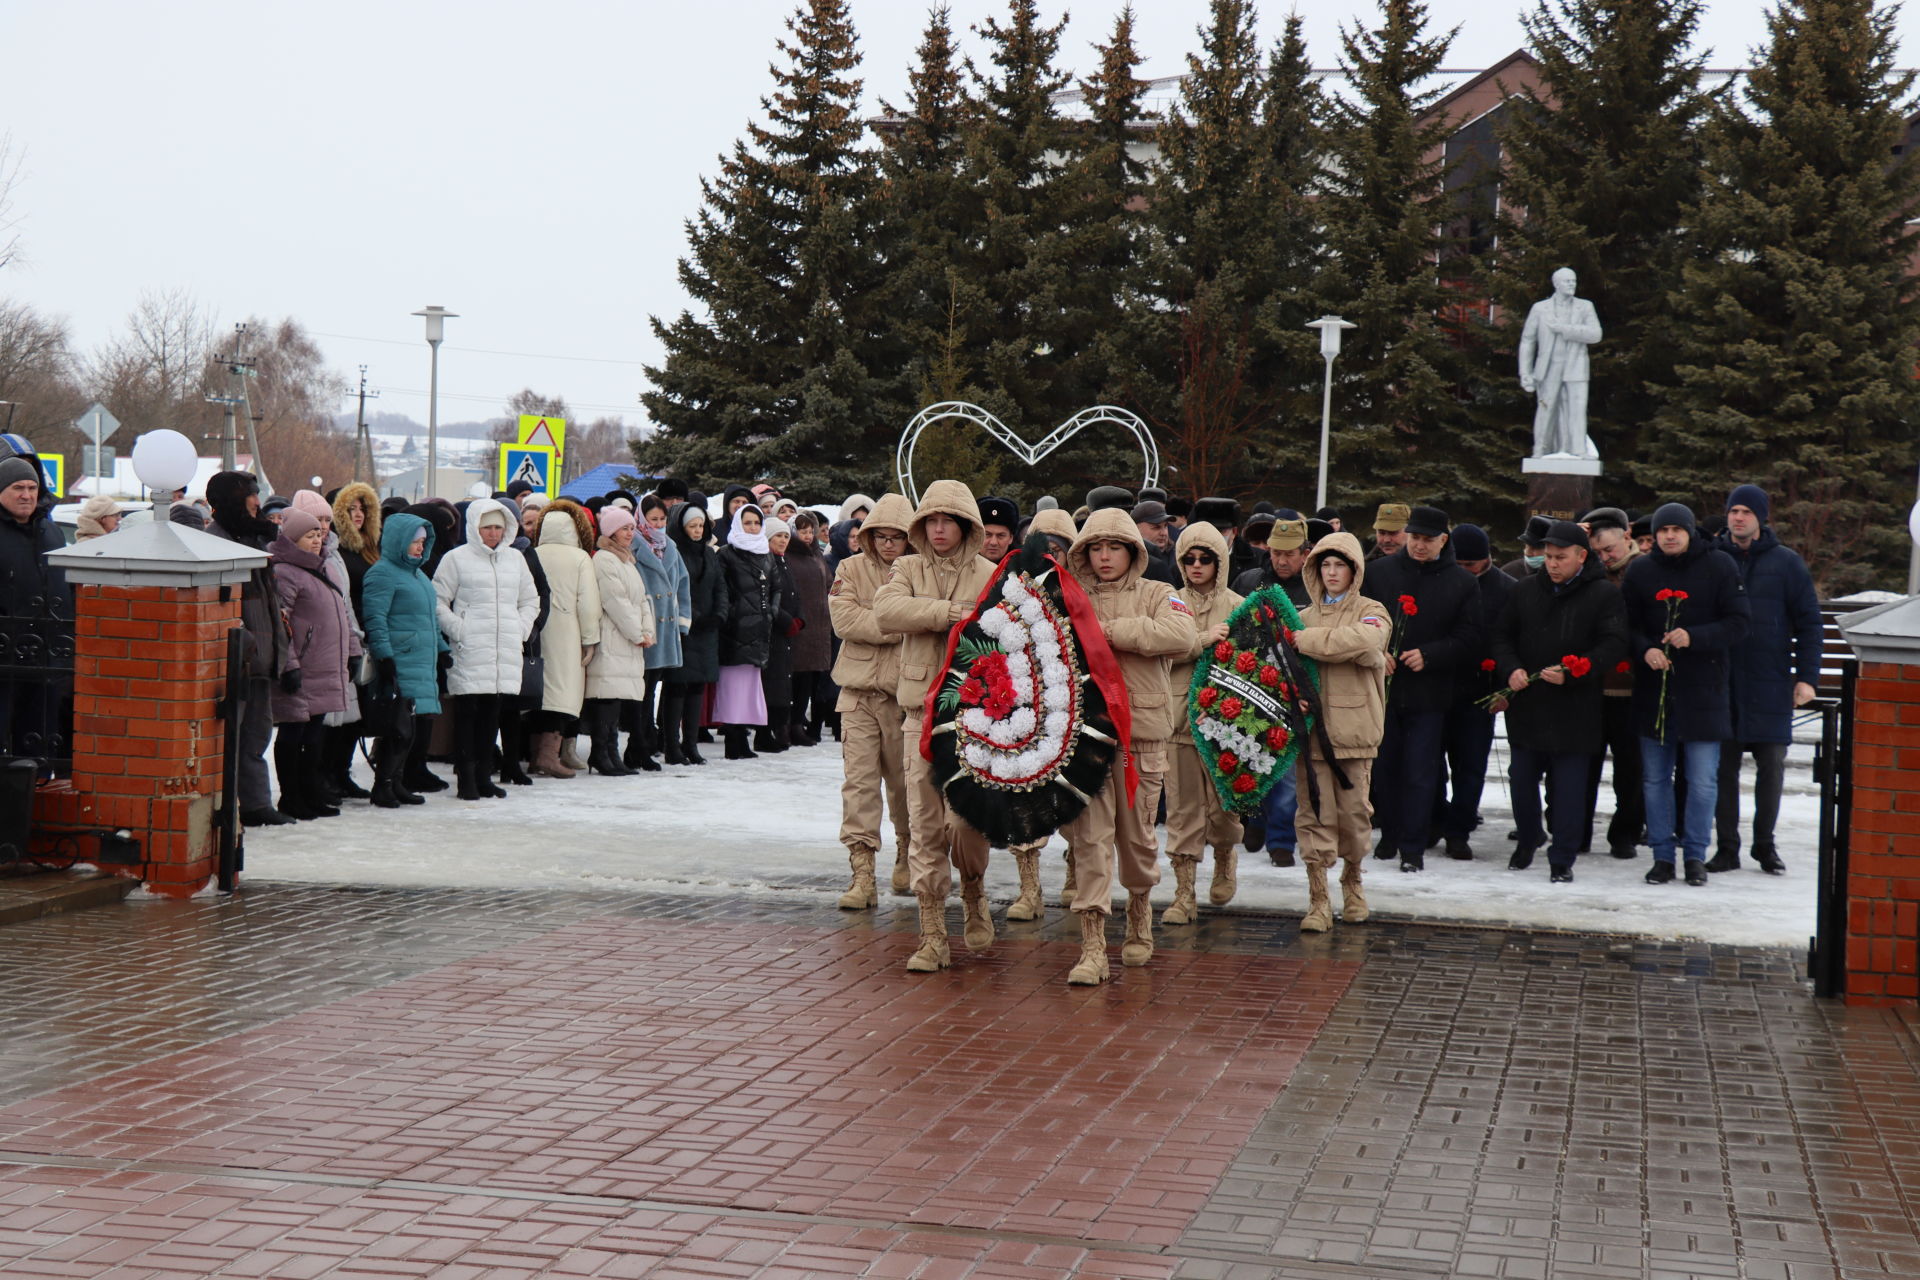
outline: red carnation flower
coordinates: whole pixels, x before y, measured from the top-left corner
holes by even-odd
[[[1626,674],[1631,670],[1629,660],[1620,660],[1614,669],[1616,674]]]
[[[1275,751],[1285,750],[1288,740],[1288,735],[1286,730],[1283,726],[1275,725],[1267,730],[1265,737],[1266,746]]]
[[[1583,656],[1576,658],[1573,668],[1573,673],[1576,678],[1584,678],[1590,673],[1592,666],[1591,660]]]
[[[1198,702],[1203,709],[1211,709],[1221,696],[1219,688],[1209,686],[1202,689],[1198,695]]]
[[[1258,784],[1252,776],[1247,774],[1243,774],[1233,780],[1232,788],[1236,794],[1246,794],[1251,792]]]
[[[1561,656],[1560,665],[1568,671],[1575,671],[1581,660],[1578,656],[1571,654]]]
[[[1675,589],[1670,592],[1670,597],[1676,601],[1686,601],[1689,597],[1688,593],[1682,590]]]
[[[1403,594],[1398,597],[1397,603],[1403,615],[1409,617],[1416,616],[1419,611],[1415,597],[1409,594]]]
[[[1234,650],[1231,642],[1222,639],[1214,648],[1213,653],[1216,661],[1224,662],[1232,659]]]
[[[1244,709],[1244,704],[1240,698],[1229,696],[1222,701],[1219,708],[1219,714],[1228,721],[1236,720]]]
[[[1488,658],[1482,660],[1479,665],[1481,671],[1490,673],[1496,670],[1497,665],[1494,659]]]
[[[1660,589],[1655,596],[1656,601],[1664,602],[1672,598],[1676,594],[1670,589]]]
[[[1253,672],[1259,664],[1257,656],[1250,652],[1242,652],[1234,659],[1234,666],[1236,671],[1242,674],[1247,674]]]
[[[1240,760],[1233,751],[1222,751],[1218,757],[1218,766],[1222,773],[1231,774],[1239,768]]]
[[[1261,666],[1259,674],[1260,683],[1270,688],[1277,687],[1280,677],[1278,668],[1268,664]]]

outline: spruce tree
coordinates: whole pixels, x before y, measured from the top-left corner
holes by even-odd
[[[1329,494],[1337,504],[1356,508],[1383,501],[1436,502],[1457,518],[1489,512],[1512,496],[1510,446],[1497,435],[1473,430],[1466,402],[1472,386],[1467,362],[1440,322],[1455,296],[1440,280],[1436,265],[1453,247],[1445,228],[1453,210],[1444,189],[1446,120],[1423,118],[1440,95],[1415,88],[1439,70],[1453,33],[1429,35],[1427,7],[1420,0],[1379,0],[1379,26],[1342,28],[1342,60],[1354,95],[1334,102],[1323,213],[1331,255],[1321,290],[1330,309],[1359,327],[1347,333],[1335,375]],[[1299,444],[1317,454],[1317,442],[1302,430]]]
[[[805,0],[786,24],[792,38],[778,43],[786,63],[774,68],[775,91],[762,101],[766,122],[752,122],[715,179],[702,181],[703,206],[688,226],[690,254],[679,262],[681,284],[704,312],[652,323],[667,352],[642,400],[660,430],[636,449],[638,464],[710,484],[768,478],[792,490],[831,495],[880,482],[895,427],[880,415],[870,335],[877,331],[871,154],[860,145],[858,51],[845,0]]]
[[[1910,271],[1920,240],[1910,220],[1920,215],[1920,166],[1897,150],[1905,141],[1913,76],[1897,71],[1893,8],[1865,0],[1788,0],[1768,15],[1768,44],[1743,89],[1749,111],[1725,102],[1706,126],[1707,187],[1688,219],[1701,251],[1673,293],[1674,377],[1657,388],[1661,403],[1639,473],[1661,493],[1718,513],[1732,484],[1754,481],[1768,491],[1780,535],[1802,549],[1826,591],[1897,586],[1908,548],[1903,517],[1913,495],[1915,422],[1920,419],[1913,364],[1920,341],[1920,291]]]
[[[1543,81],[1539,90],[1521,89],[1507,107],[1501,137],[1499,246],[1492,271],[1492,295],[1501,308],[1502,329],[1489,372],[1505,413],[1518,425],[1531,427],[1533,400],[1519,392],[1515,352],[1530,305],[1549,294],[1553,270],[1570,266],[1578,273],[1580,294],[1596,303],[1604,339],[1590,348],[1589,431],[1609,469],[1608,489],[1620,490],[1634,460],[1648,456],[1639,438],[1656,405],[1649,384],[1670,379],[1673,330],[1666,316],[1667,294],[1678,281],[1687,250],[1683,227],[1698,193],[1701,168],[1699,126],[1710,103],[1700,87],[1701,62],[1688,51],[1702,8],[1701,0],[1543,0],[1521,20]]]
[[[1291,17],[1263,69],[1255,36],[1256,14],[1249,0],[1213,0],[1176,107],[1157,131],[1161,151],[1150,202],[1151,241],[1141,269],[1143,298],[1132,310],[1123,383],[1159,435],[1175,488],[1233,495],[1275,478],[1280,460],[1294,458],[1277,423],[1298,410],[1299,373],[1313,336],[1299,327],[1313,314],[1312,285],[1318,238],[1311,197],[1320,162],[1319,115],[1323,105],[1312,79],[1298,16]],[[1282,478],[1295,487],[1299,476],[1289,468]]]

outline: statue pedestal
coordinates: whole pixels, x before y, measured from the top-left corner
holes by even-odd
[[[1541,515],[1549,518],[1575,520],[1593,507],[1595,482],[1602,471],[1600,460],[1564,455],[1543,457],[1530,457],[1522,460],[1522,471],[1528,476],[1527,516]]]

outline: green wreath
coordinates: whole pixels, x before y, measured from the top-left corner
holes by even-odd
[[[1267,585],[1252,593],[1227,619],[1228,636],[1202,652],[1187,692],[1190,731],[1226,810],[1246,816],[1259,812],[1267,794],[1294,762],[1315,725],[1319,708],[1317,668],[1294,647],[1293,632],[1301,626],[1299,615],[1281,588]]]

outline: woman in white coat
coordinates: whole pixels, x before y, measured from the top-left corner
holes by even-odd
[[[545,676],[541,710],[533,717],[534,773],[557,778],[573,778],[578,767],[561,758],[562,737],[571,745],[585,698],[586,669],[601,638],[602,614],[598,585],[587,548],[596,545],[591,518],[582,506],[562,498],[544,509],[536,551],[551,592],[548,619],[540,634]]]
[[[587,669],[585,722],[593,745],[587,761],[591,769],[607,776],[626,776],[638,771],[624,765],[619,749],[618,736],[622,713],[631,711],[647,697],[647,652],[656,642],[656,617],[647,585],[637,569],[633,547],[637,527],[632,513],[611,502],[599,512],[600,534],[593,563],[602,609],[601,642]]]
[[[490,498],[471,502],[466,513],[467,540],[443,557],[434,575],[438,624],[451,646],[452,666],[446,678],[454,725],[453,751],[460,799],[498,798],[506,795],[491,779],[502,695],[516,696],[521,688],[524,645],[540,612],[537,591],[524,557],[512,545],[512,517],[504,505]]]

